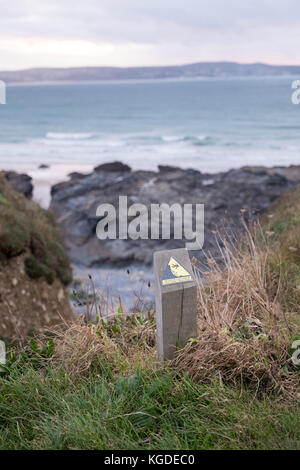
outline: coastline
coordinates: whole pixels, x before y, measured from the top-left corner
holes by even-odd
[[[33,199],[40,204],[43,208],[48,209],[50,205],[51,199],[51,187],[61,182],[68,180],[70,173],[78,171],[88,174],[93,169],[93,165],[52,165],[47,168],[38,168],[34,170],[28,171],[28,175],[32,178],[33,190]]]
[[[130,239],[125,237],[99,240],[96,236],[96,228],[100,218],[96,216],[99,204],[108,204],[114,208],[117,228],[121,216],[118,208],[120,203],[119,196],[126,196],[127,211],[132,203],[142,203],[150,215],[152,205],[164,203],[170,208],[174,204],[182,208],[187,204],[204,204],[205,216],[205,241],[203,250],[196,249],[192,254],[204,262],[204,251],[220,258],[215,234],[217,230],[242,231],[241,212],[249,219],[255,218],[266,211],[278,196],[300,183],[300,166],[266,168],[246,166],[241,168],[213,174],[203,173],[194,169],[183,169],[179,167],[159,165],[158,171],[135,170],[120,162],[115,161],[95,167],[93,171],[86,175],[74,172],[68,181],[64,181],[52,187],[51,192],[52,197],[50,207],[64,238],[67,251],[73,264],[82,264],[88,267],[104,267],[108,265],[119,267],[135,264],[151,266],[153,251],[184,247],[188,239],[171,237],[167,238],[153,237],[149,233],[150,225],[148,223],[147,236]],[[174,215],[174,221],[182,227],[183,222],[182,213]],[[193,232],[197,226],[194,211],[192,217]],[[123,216],[128,219],[126,212]]]
[[[209,80],[214,80],[218,81],[227,80],[254,80],[265,79],[269,80],[284,79],[289,79],[293,80],[300,75],[296,74],[286,73],[287,74],[275,75],[253,75],[231,76],[204,76],[192,77],[184,76],[171,78],[171,77],[144,78],[120,79],[78,80],[34,81],[29,82],[25,81],[21,82],[6,82],[6,87],[40,86],[54,86],[87,85],[110,84],[142,83],[171,82],[193,82]],[[1,71],[0,76],[1,78]]]
[[[86,174],[76,172],[83,167],[67,165],[40,169],[30,173],[34,186],[33,199],[45,208],[50,205],[62,234],[73,268],[74,279],[89,288],[88,274],[92,275],[94,286],[102,291],[110,289],[110,296],[116,299],[122,298],[129,309],[134,300],[134,293],[143,290],[146,300],[150,302],[153,298],[152,284],[153,278],[151,264],[153,251],[184,246],[184,241],[169,240],[166,244],[162,241],[143,240],[133,243],[129,240],[120,242],[122,240],[100,242],[96,237],[96,206],[104,202],[116,204],[119,194],[128,194],[129,200],[150,204],[156,201],[171,203],[205,203],[205,243],[203,253],[191,252],[191,256],[203,263],[206,253],[210,252],[217,258],[221,256],[216,249],[214,231],[226,227],[230,231],[237,233],[241,231],[240,220],[241,210],[247,211],[247,217],[253,217],[264,212],[278,196],[300,183],[300,166],[276,167],[253,167],[249,166],[218,173],[202,173],[196,170],[175,167],[161,166],[158,171],[133,170],[119,162],[113,162],[89,171],[90,166],[85,166]],[[126,272],[130,269],[130,277]],[[150,288],[146,287],[150,281]],[[71,170],[73,174],[68,177]]]
[[[70,174],[75,173],[79,173],[87,176],[87,175],[92,173],[94,169],[93,163],[84,165],[82,164],[57,164],[51,165],[47,168],[41,168],[37,167],[27,171],[22,169],[22,171],[32,178],[33,190],[33,199],[40,204],[43,208],[48,209],[51,202],[51,188],[57,184],[70,181]],[[297,169],[298,165],[291,164],[284,166],[274,165],[270,166],[260,165],[249,165],[232,167],[227,170],[222,170],[218,172],[206,170],[203,174],[207,174],[208,181],[216,175],[244,168],[263,168],[270,172],[276,171],[284,175],[288,174],[288,169],[292,169],[289,173],[293,172],[293,168]],[[5,165],[1,170],[4,171],[14,171],[19,172],[17,167]],[[144,169],[138,168],[134,168],[134,171],[157,171],[157,167],[153,167],[152,170],[148,168]],[[199,171],[199,168],[189,168],[190,170]],[[182,171],[188,168],[182,167]],[[110,163],[105,161],[101,164]],[[279,172],[282,167],[283,171]]]

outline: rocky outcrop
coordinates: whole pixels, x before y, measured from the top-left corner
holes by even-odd
[[[126,165],[121,162],[116,162],[102,164],[94,168],[94,171],[97,172],[116,172],[123,173],[130,172],[131,170],[131,168],[127,165]]]
[[[25,196],[26,198],[31,199],[32,197],[33,191],[32,178],[29,176],[25,174],[20,174],[13,171],[4,171],[3,173],[6,179],[13,187],[17,192],[19,192]]]
[[[255,215],[262,212],[281,194],[300,181],[300,167],[278,168],[248,167],[212,175],[190,169],[184,170],[176,167],[160,166],[158,172],[150,171],[132,171],[120,163],[116,163],[98,166],[90,175],[75,175],[68,181],[55,185],[52,189],[52,198],[51,207],[63,236],[66,248],[73,263],[89,266],[102,266],[106,263],[111,264],[129,264],[133,262],[151,264],[154,250],[176,248],[185,246],[185,240],[98,240],[96,236],[96,226],[99,221],[95,211],[100,204],[109,203],[118,208],[120,195],[127,195],[129,206],[134,203],[141,203],[145,205],[166,203],[170,205],[175,203],[184,204],[205,204],[205,235],[204,252],[217,253],[215,230],[224,228],[239,231],[241,227],[240,220],[241,212]],[[199,257],[203,257],[203,251],[192,253]]]

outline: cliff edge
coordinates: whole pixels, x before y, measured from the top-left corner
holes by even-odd
[[[73,314],[69,304],[66,286],[71,282],[72,272],[54,221],[49,212],[42,209],[35,203],[14,190],[12,185],[7,181],[4,174],[0,172],[0,319],[0,337],[12,339],[20,338],[33,331],[59,323],[72,318]]]

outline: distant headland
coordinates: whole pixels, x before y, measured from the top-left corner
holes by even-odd
[[[4,80],[7,84],[56,83],[97,82],[102,81],[129,80],[177,79],[187,79],[211,77],[243,77],[282,76],[300,76],[300,66],[292,65],[271,65],[260,63],[245,64],[223,61],[225,62],[202,62],[184,65],[164,66],[128,67],[110,67],[106,66],[96,67],[49,68],[34,68],[25,70],[0,72],[0,80]]]

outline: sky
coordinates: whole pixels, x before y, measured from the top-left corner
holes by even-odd
[[[235,61],[243,63],[263,62],[273,64],[291,64],[300,65],[300,0],[294,0],[33,0],[0,0],[0,70],[14,70],[38,67],[107,66],[136,66],[181,64],[202,61]]]

